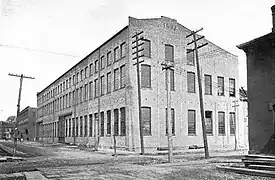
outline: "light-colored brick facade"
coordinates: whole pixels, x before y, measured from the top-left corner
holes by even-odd
[[[104,135],[100,137],[100,146],[107,147],[113,146],[114,121],[114,114],[118,111],[119,120],[118,124],[118,136],[116,136],[117,146],[131,150],[140,148],[138,114],[137,85],[136,67],[132,58],[132,36],[137,32],[143,31],[142,36],[151,42],[150,57],[142,57],[143,63],[151,67],[150,77],[150,88],[142,88],[141,92],[142,106],[151,109],[150,135],[144,136],[145,148],[167,147],[165,110],[166,106],[165,74],[160,63],[165,62],[165,44],[172,45],[174,50],[174,91],[172,91],[172,105],[175,115],[175,135],[173,139],[174,146],[178,148],[185,148],[191,145],[203,146],[198,94],[196,66],[187,64],[186,50],[194,47],[186,46],[192,39],[185,36],[192,32],[180,24],[176,20],[165,17],[150,19],[136,19],[129,16],[129,24],[119,32],[65,73],[37,95],[38,104],[37,136],[40,140],[74,142],[72,130],[75,108],[78,121],[78,137],[74,138],[77,144],[94,144],[94,136],[95,132],[94,125],[95,115],[98,111],[98,98],[95,98],[95,79],[99,78],[98,72],[95,72],[95,61],[105,55],[105,64],[99,75],[104,77],[104,95],[100,96],[100,111],[104,113]],[[208,42],[207,46],[199,50],[199,54],[203,78],[203,95],[204,93],[204,75],[211,75],[211,95],[204,95],[205,111],[212,111],[212,135],[208,135],[209,148],[229,148],[234,147],[234,135],[230,135],[230,126],[229,115],[235,111],[231,104],[233,100],[239,99],[238,88],[238,61],[237,57],[206,40],[200,40],[200,43]],[[85,87],[86,83],[88,88],[88,98],[82,102],[78,101],[76,106],[73,105],[72,94],[75,88]],[[188,110],[195,110],[195,133],[188,136]],[[195,72],[195,93],[187,92],[187,72]],[[225,119],[225,131],[223,135],[218,135],[218,112],[223,112]],[[242,144],[244,135],[242,129],[243,123],[237,119],[236,131],[238,144]],[[224,78],[224,95],[220,96],[217,95],[218,84],[217,80],[218,76]],[[87,76],[80,80],[74,85],[73,76],[77,73],[81,74],[81,70],[86,71]],[[229,97],[229,81],[230,77],[235,83],[235,97]],[[118,68],[119,82],[119,89],[114,90],[114,75]],[[111,92],[107,92],[107,75],[111,71]],[[114,51],[117,46],[119,50],[119,59],[114,62]],[[107,125],[107,113],[110,109],[111,115],[111,126]],[[108,52],[111,52],[112,62],[109,66],[106,61]],[[62,104],[60,109],[60,97],[65,97],[65,108]],[[121,121],[125,109],[125,131]],[[90,95],[90,82],[93,82],[92,97]],[[81,124],[83,133],[80,138]],[[90,123],[90,114],[92,118],[92,127]],[[92,137],[90,137],[90,128],[92,128]],[[85,99],[85,89],[82,95]],[[66,98],[69,102],[66,107]],[[59,90],[62,83],[62,91]],[[238,117],[238,109],[235,116]],[[102,123],[99,122],[99,130]],[[90,67],[93,68],[90,74]],[[121,57],[121,48],[123,53]],[[68,85],[65,84],[68,79]],[[84,122],[87,117],[87,123]],[[81,118],[83,123],[79,122]]]

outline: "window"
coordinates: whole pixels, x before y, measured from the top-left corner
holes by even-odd
[[[166,44],[165,45],[165,61],[175,62],[174,61],[174,47],[172,45]]]
[[[83,70],[81,70],[80,75],[80,81],[84,80],[83,79],[83,73],[84,75]]]
[[[71,119],[69,119],[69,125],[68,136],[71,137]]]
[[[77,71],[76,79],[76,83],[78,83],[79,79],[79,73]]]
[[[93,117],[92,119],[93,115],[91,113],[89,116],[89,137],[92,137],[93,133],[92,130],[93,132],[93,119],[92,121]]]
[[[98,97],[98,92],[99,94],[98,89],[98,79],[95,79],[94,81],[95,89],[94,87],[95,93],[95,98]]]
[[[78,100],[79,89],[77,87],[76,92],[76,96],[75,101],[76,99],[76,103],[77,105],[79,101]]]
[[[62,82],[60,85],[60,92],[62,92]]]
[[[98,72],[99,68],[99,60],[96,60],[95,63],[95,73]]]
[[[225,135],[225,113],[223,112],[218,112],[218,134],[221,135]]]
[[[230,112],[230,117],[229,115],[230,119],[230,135],[235,135],[236,125],[236,120],[235,113],[234,112]]]
[[[69,86],[70,88],[72,84],[71,83],[71,76],[69,79]]]
[[[188,110],[188,135],[196,135],[196,113],[195,115],[196,111],[194,110]]]
[[[118,90],[119,88],[119,69],[118,68],[114,70],[114,90]]]
[[[121,58],[125,57],[126,55],[126,43],[125,42],[120,45],[121,54]]]
[[[68,89],[68,78],[66,81],[66,89]],[[52,90],[51,92],[51,98],[52,96]]]
[[[79,94],[80,102],[81,104],[83,100],[82,97],[83,93],[82,95],[83,87],[80,87]]]
[[[126,74],[125,69],[125,65],[122,65],[120,68],[120,88],[124,88],[126,85],[126,78],[125,80],[126,76],[125,78]]]
[[[171,113],[172,125],[171,129],[172,127],[172,135],[176,136],[175,135],[175,112],[174,108],[171,108]],[[166,136],[168,133],[168,125],[167,127],[168,120],[167,107],[166,110]]]
[[[218,96],[224,96],[224,78],[222,77],[218,77]]]
[[[73,84],[77,83],[76,82],[75,79],[75,75],[73,75]],[[59,87],[58,90],[59,92]]]
[[[151,134],[151,108],[149,107],[142,107],[141,110],[142,121],[143,135],[146,136],[150,136]]]
[[[118,110],[119,109],[114,109],[114,135],[118,135],[119,133],[119,114],[117,113],[119,113]]]
[[[84,137],[87,137],[87,124],[88,126],[87,122],[88,123],[87,119],[87,115],[85,115],[84,118]]]
[[[174,77],[174,71],[172,68],[170,71],[170,89],[171,91],[175,91]],[[165,76],[165,81],[167,81],[167,76]],[[164,86],[166,86],[165,88],[167,91],[167,84]]]
[[[111,91],[111,72],[107,73],[107,93],[110,93]]]
[[[120,127],[121,129],[120,134],[121,136],[125,136],[126,134],[126,121],[125,123],[126,119],[125,112],[125,107],[121,108],[120,109]]]
[[[100,119],[101,123],[99,124],[101,124],[100,129],[100,135],[103,136],[104,136],[104,112],[101,112],[100,115],[101,116]]]
[[[76,135],[74,136],[78,137],[78,117],[76,117],[76,123],[75,121],[76,125]]]
[[[151,88],[151,67],[150,65],[146,65],[142,64],[141,67],[141,88]]]
[[[229,80],[229,96],[231,97],[235,97],[235,79],[231,78]]]
[[[102,70],[105,66],[105,56],[102,56],[101,59],[100,66]]]
[[[187,49],[186,55],[187,57],[187,64],[190,65],[194,66],[195,64],[194,59],[195,61],[194,56],[194,51],[190,51],[193,49]]]
[[[73,101],[72,99],[73,103],[74,106],[76,102],[75,101],[75,90],[73,90],[72,97]]]
[[[66,94],[66,99],[65,100],[66,104],[65,108],[69,107],[68,106],[68,94]]]
[[[87,74],[88,72],[88,67],[86,65],[84,72],[84,77],[85,79],[89,76]]]
[[[92,75],[92,68],[93,64],[91,62],[90,66],[89,64],[90,76]]]
[[[89,99],[92,99],[93,97],[93,82],[89,82]]]
[[[84,89],[84,101],[87,101],[88,97],[88,86],[89,85],[85,84]]]
[[[101,83],[100,81],[101,89],[101,95],[104,95],[105,89],[105,80],[104,76],[101,76]]]
[[[99,118],[98,120],[99,116],[98,118],[98,113],[95,113],[94,116],[94,121],[95,123],[99,123]],[[100,126],[98,124],[98,132],[97,132],[99,136],[99,130]],[[95,133],[96,133],[96,132],[95,131]],[[95,135],[95,134],[94,133],[94,135]]]
[[[75,120],[76,119],[72,118],[72,136],[75,137]]]
[[[195,73],[193,72],[187,72],[187,92],[191,93],[195,93]]]
[[[65,80],[63,83],[63,91],[65,91]],[[49,94],[48,93],[48,95],[49,95]],[[49,98],[49,97],[48,96],[48,98]]]
[[[212,80],[211,75],[205,75],[205,95],[212,95]]]
[[[205,118],[206,130],[206,134],[209,135],[213,135],[213,131],[212,116],[212,111],[205,111]]]
[[[107,112],[107,135],[110,135],[111,133],[111,112],[109,109]]]
[[[107,66],[110,65],[111,65],[112,61],[111,51],[110,50],[107,54]]]
[[[80,120],[80,137],[83,137],[83,117],[81,115]]]
[[[119,48],[117,46],[114,50],[114,61],[120,60],[119,59]]]
[[[143,43],[143,50],[144,48],[143,53],[144,57],[146,57],[150,58],[151,56],[151,44],[150,40],[144,39],[143,41],[144,45]]]

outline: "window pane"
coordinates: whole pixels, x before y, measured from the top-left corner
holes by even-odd
[[[212,117],[212,111],[205,111],[205,118],[206,130],[206,134],[211,135],[213,134],[213,130]]]
[[[187,89],[188,87],[187,91],[193,93],[195,93],[195,73],[191,72],[187,72]]]
[[[93,135],[93,116],[91,113],[89,116],[89,136],[92,137]]]
[[[100,82],[101,88],[101,95],[104,95],[105,89],[105,80],[104,76],[101,76],[101,84]]]
[[[147,65],[141,65],[141,88],[151,88],[151,66]]]
[[[230,133],[231,135],[235,135],[236,124],[235,113],[234,112],[230,112]]]
[[[187,50],[186,54],[187,53],[186,57],[187,55],[187,64],[189,65],[193,65],[194,67],[194,51],[190,52],[187,51],[190,51],[192,49],[187,49]]]
[[[150,59],[151,55],[151,44],[150,40],[144,39],[144,40],[143,44],[144,42],[143,46],[144,50],[143,51],[144,57],[149,57]]]
[[[100,125],[101,123],[100,130],[100,135],[103,136],[104,136],[104,112],[102,112],[100,113],[101,117],[100,115],[100,123],[101,121]]]
[[[88,132],[87,125],[88,127],[87,115],[85,115],[84,118],[84,136],[87,137],[87,130]]]
[[[95,79],[94,83],[95,89],[95,97],[98,97],[98,79]]]
[[[119,118],[118,109],[114,109],[114,135],[118,135],[119,133]]]
[[[122,43],[120,47],[121,51],[121,58],[125,57],[126,55],[126,43],[124,43],[126,42]]]
[[[141,111],[142,117],[143,134],[145,136],[151,135],[151,108],[149,107],[142,107]]]
[[[105,56],[102,56],[101,59],[100,66],[102,70],[105,66]]]
[[[218,96],[223,96],[224,94],[224,78],[222,77],[218,77]]]
[[[107,112],[107,134],[110,135],[111,133],[111,112],[109,109]]]
[[[110,50],[107,54],[107,65],[110,65],[112,63],[112,59],[111,52]]]
[[[188,135],[195,135],[196,133],[196,121],[195,110],[188,110]]]
[[[126,74],[125,69],[125,65],[124,65],[120,67],[120,79],[121,83],[120,81],[121,88],[124,88],[126,85],[126,79],[125,78]]]
[[[211,75],[205,75],[205,94],[208,95],[212,95],[212,80]]]
[[[115,61],[119,60],[120,56],[119,58],[119,48],[117,46],[114,50],[114,61]]]
[[[119,69],[115,69],[114,72],[114,90],[120,89],[119,88]]]
[[[111,91],[111,72],[107,73],[107,93],[110,93]]]
[[[231,78],[229,80],[229,96],[231,97],[235,97],[235,79]]]
[[[218,112],[218,134],[221,135],[225,135],[225,113],[223,112]]]
[[[171,45],[167,45],[166,43],[165,48],[165,60],[168,61],[174,62],[174,47]]]
[[[120,109],[120,118],[121,122],[120,120],[121,126],[120,125],[121,130],[121,134],[119,135],[124,136],[126,135],[126,124],[125,119],[126,121],[125,112],[125,108],[124,107]]]

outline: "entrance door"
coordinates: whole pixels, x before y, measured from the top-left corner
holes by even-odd
[[[63,143],[65,143],[65,116],[61,116],[59,117],[58,126],[58,142]]]

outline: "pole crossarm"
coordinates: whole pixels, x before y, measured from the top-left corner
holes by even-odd
[[[21,75],[10,73],[8,75],[17,77],[21,77],[29,79],[35,79],[35,78],[30,76],[26,76],[22,74]]]

